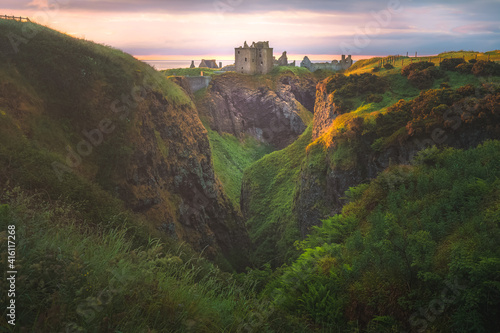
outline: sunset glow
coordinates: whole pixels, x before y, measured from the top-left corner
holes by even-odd
[[[364,1],[353,3],[320,0],[295,3],[280,1],[265,2],[261,1],[158,1],[118,1],[100,2],[89,0],[74,1],[68,0],[48,0],[20,1],[8,0],[1,3],[0,14],[26,16],[37,22],[79,38],[83,38],[122,49],[142,59],[171,59],[214,58],[222,60],[231,60],[234,47],[242,45],[244,41],[269,41],[277,55],[286,50],[292,60],[308,54],[312,60],[334,59],[334,55],[349,53],[356,59],[362,56],[414,53],[425,54],[434,54],[467,46],[478,51],[495,49],[500,36],[500,28],[497,18],[500,11],[500,3],[492,1],[481,1],[481,6],[476,2],[459,1],[453,5],[428,1],[418,2],[392,0],[387,2]]]

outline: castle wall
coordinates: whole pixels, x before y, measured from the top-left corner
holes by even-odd
[[[274,64],[273,53],[273,48],[266,48],[262,49],[255,49],[257,50],[256,54],[258,63],[257,66],[257,73],[260,74],[266,74],[270,72],[273,68]]]
[[[268,47],[266,43],[260,42],[256,44],[252,44],[252,47],[248,47],[245,43],[245,47],[235,48],[235,63],[236,71],[240,73],[247,74],[265,74],[269,73],[272,69],[274,64],[273,53],[273,49]]]
[[[213,77],[207,76],[195,76],[193,77],[187,76],[185,77],[189,83],[191,90],[193,93],[204,88],[208,87],[209,84],[212,78]]]
[[[235,51],[235,64],[237,72],[247,74],[252,74],[256,73],[256,48],[236,48]]]
[[[345,55],[342,55],[342,59],[339,61],[335,60],[330,63],[312,63],[307,56],[303,58],[305,59],[301,63],[301,67],[307,68],[312,72],[316,71],[321,69],[326,70],[338,71],[347,69],[351,66],[353,62],[350,54],[346,59]]]

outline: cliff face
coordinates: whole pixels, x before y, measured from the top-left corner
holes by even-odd
[[[36,190],[43,190],[53,197],[70,197],[76,202],[90,193],[79,194],[73,183],[88,184],[121,200],[126,208],[145,216],[148,223],[158,230],[191,244],[196,249],[212,257],[222,252],[228,255],[238,254],[244,266],[244,252],[248,247],[249,240],[241,218],[227,199],[214,175],[207,133],[200,120],[195,106],[186,92],[147,65],[122,52],[89,42],[75,39],[32,23],[3,22],[0,26],[0,37],[13,32],[22,36],[21,28],[28,24],[38,34],[15,53],[7,37],[0,40],[0,109],[3,122],[11,121],[10,131],[3,133],[1,159],[22,165],[21,169],[13,171],[15,181]],[[34,148],[42,157],[37,165],[25,163],[22,154],[16,153],[15,144]],[[39,174],[35,182],[30,180],[31,174]],[[99,216],[98,207],[91,207]],[[14,137],[26,138],[22,142]]]
[[[304,77],[299,77],[292,74],[287,74],[276,77],[259,78],[232,73],[228,73],[214,78],[202,103],[201,113],[208,118],[212,129],[221,132],[229,133],[237,137],[248,134],[263,142],[269,143],[279,149],[286,147],[296,139],[305,129],[311,119],[310,113],[314,108],[316,79],[311,75]]]
[[[316,100],[314,112],[315,116],[313,122],[313,140],[318,138],[322,134],[329,128],[338,115],[339,113],[333,99],[333,93],[328,93],[327,90],[326,83],[328,79],[327,79],[319,83],[318,82],[316,93]]]
[[[243,249],[248,247],[248,238],[240,217],[228,201],[215,177],[211,157],[211,153],[206,131],[200,121],[194,106],[187,104],[178,108],[157,92],[149,92],[145,101],[138,107],[136,127],[135,148],[125,169],[126,178],[120,180],[120,195],[132,210],[145,214],[154,223],[156,228],[191,244],[198,250],[204,250],[209,255],[215,255],[219,248],[226,255],[238,248]]]
[[[487,139],[500,139],[500,110],[497,105],[500,100],[500,93],[493,91],[482,92],[480,98],[457,96],[451,98],[447,95],[456,94],[450,88],[448,92],[441,90],[427,93],[433,98],[423,94],[412,102],[407,102],[406,108],[411,109],[408,119],[400,119],[396,134],[392,129],[384,133],[382,120],[377,123],[377,132],[371,131],[362,118],[356,117],[346,121],[341,131],[335,128],[335,120],[338,116],[321,82],[318,86],[318,92],[313,131],[320,139],[314,142],[308,147],[306,160],[300,174],[298,189],[294,201],[294,213],[297,217],[302,237],[307,234],[312,226],[320,225],[320,220],[341,212],[342,206],[346,204],[345,193],[348,189],[374,178],[381,172],[391,165],[411,163],[416,155],[423,149],[432,146],[465,149],[477,146]],[[446,106],[447,112],[434,118],[433,113],[436,109],[434,105]],[[374,149],[374,142],[381,137],[389,138],[384,145]],[[448,96],[448,106],[433,96],[441,94]],[[414,118],[422,117],[418,114],[423,114],[424,126],[412,124]],[[398,186],[398,178],[389,180],[390,186]],[[402,111],[393,109],[393,113],[399,115]],[[475,103],[474,107],[470,106],[471,101]]]

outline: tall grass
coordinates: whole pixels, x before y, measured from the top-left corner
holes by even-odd
[[[184,243],[166,244],[152,238],[145,245],[138,247],[132,243],[126,229],[121,228],[107,229],[99,227],[90,227],[81,220],[77,209],[57,201],[48,204],[43,198],[44,194],[30,194],[17,188],[4,192],[0,200],[0,230],[7,230],[7,225],[16,225],[17,245],[18,294],[15,300],[19,306],[17,321],[21,330],[36,331],[61,331],[68,329],[90,332],[187,332],[233,332],[242,321],[253,294],[229,274],[221,272],[217,267],[194,253]],[[1,237],[7,237],[3,231]]]

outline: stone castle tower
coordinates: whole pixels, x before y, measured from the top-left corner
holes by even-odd
[[[245,42],[243,47],[235,48],[235,68],[238,73],[251,74],[268,74],[272,69],[274,64],[273,53],[273,48],[269,48],[269,42],[253,42],[251,46],[250,46]]]

